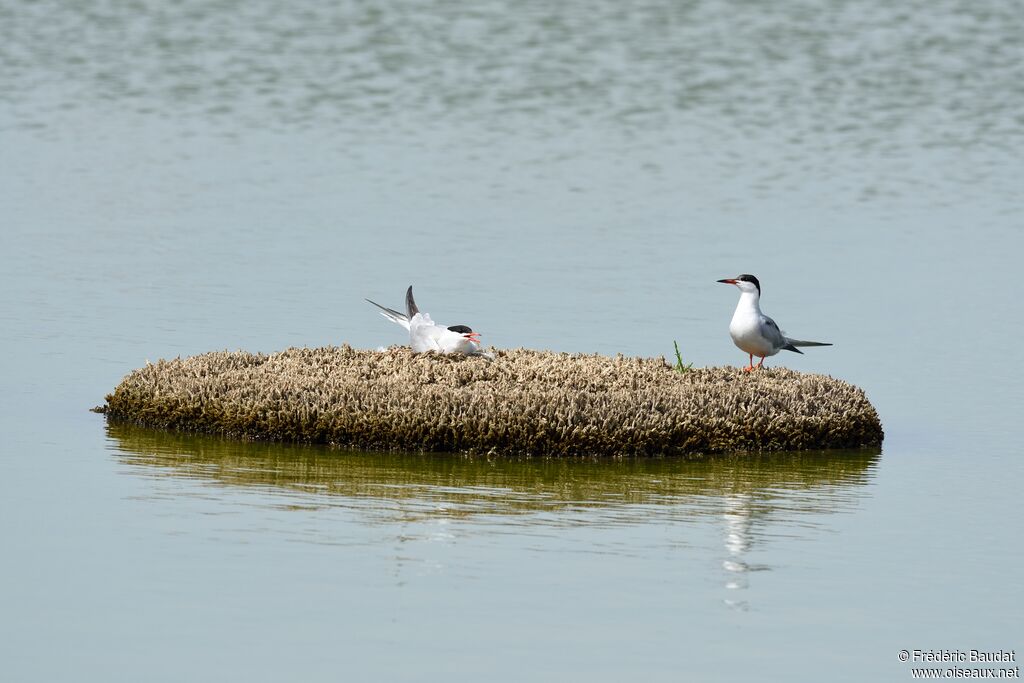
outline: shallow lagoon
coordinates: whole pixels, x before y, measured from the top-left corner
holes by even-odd
[[[1024,329],[1015,290],[1024,233],[1021,187],[1024,87],[1020,13],[1012,1],[762,7],[730,2],[567,4],[511,10],[499,3],[308,4],[290,11],[269,3],[150,3],[94,8],[54,1],[0,10],[0,207],[0,364],[3,441],[0,656],[11,680],[554,679],[852,680],[909,678],[900,648],[1012,649],[1020,644],[1020,373],[1015,358]],[[713,281],[742,272],[761,277],[765,309],[791,333],[837,344],[773,359],[794,369],[831,374],[866,388],[887,429],[882,452],[795,454],[709,461],[509,462],[246,444],[114,428],[86,410],[144,360],[236,347],[256,351],[347,342],[365,349],[402,341],[362,298],[396,306],[411,282],[422,308],[447,323],[470,323],[490,345],[670,356],[674,339],[696,365],[741,364],[726,331],[736,292]]]

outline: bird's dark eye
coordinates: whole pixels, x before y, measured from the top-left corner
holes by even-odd
[[[742,274],[736,278],[739,281],[743,281],[748,282],[754,284],[757,288],[760,292],[760,287],[758,279],[754,276],[749,274]]]
[[[463,325],[454,325],[447,328],[447,329],[454,332],[462,334],[473,332],[470,327]]]

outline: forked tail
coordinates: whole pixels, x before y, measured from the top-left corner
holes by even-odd
[[[365,300],[380,309],[380,314],[387,319],[400,325],[408,330],[410,326],[409,317],[399,312],[376,303],[368,299]]]
[[[787,337],[785,339],[787,343],[782,349],[802,354],[798,347],[807,347],[830,346],[834,344],[830,343],[810,341],[791,339]]]

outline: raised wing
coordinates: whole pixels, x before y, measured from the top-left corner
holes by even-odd
[[[412,285],[409,285],[406,295],[406,299],[407,317],[411,320],[419,311],[413,298]]]

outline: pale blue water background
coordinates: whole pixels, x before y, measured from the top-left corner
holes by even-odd
[[[15,681],[249,680],[909,680],[899,649],[1021,649],[1021,360],[1020,254],[1024,248],[1024,13],[1015,1],[747,3],[743,2],[390,3],[140,2],[0,2],[0,420],[3,435],[0,486],[0,679]],[[713,281],[744,272],[761,277],[765,310],[793,335],[837,344],[768,361],[843,378],[865,388],[887,429],[882,453],[817,455],[706,466],[681,463],[480,463],[366,455],[368,468],[344,454],[122,435],[87,410],[145,360],[227,348],[269,352],[293,345],[400,343],[402,335],[361,299],[396,305],[411,282],[422,308],[446,323],[469,323],[495,346],[669,356],[674,339],[696,365],[745,362],[726,335],[737,292]]]

